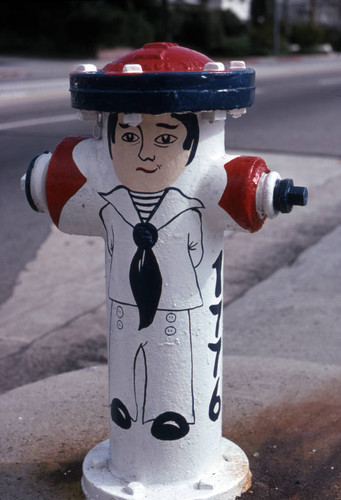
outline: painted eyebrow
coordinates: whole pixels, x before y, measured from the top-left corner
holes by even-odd
[[[172,129],[172,130],[177,128],[179,126],[177,125],[172,125],[165,123],[157,123],[156,126],[159,127],[165,128],[168,129]]]
[[[130,127],[130,125],[128,124],[123,123],[119,123],[119,126],[124,129],[126,129]]]

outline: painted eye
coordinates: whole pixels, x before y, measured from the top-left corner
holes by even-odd
[[[161,134],[155,138],[155,143],[160,146],[167,146],[170,144],[174,143],[177,139],[177,137],[171,134]]]
[[[139,138],[140,139],[138,135],[132,132],[127,132],[122,136],[122,140],[129,143],[134,143],[139,142]]]

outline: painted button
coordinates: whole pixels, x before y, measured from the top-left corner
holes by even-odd
[[[123,329],[123,322],[120,320],[118,320],[116,324],[118,329],[120,330]]]
[[[171,323],[175,322],[176,318],[176,314],[175,313],[171,313],[171,312],[167,314],[166,319],[169,323]]]
[[[116,310],[116,313],[117,317],[122,318],[124,314],[123,309],[121,306],[118,306]]]
[[[176,332],[176,328],[173,326],[168,326],[165,330],[166,335],[171,336],[175,334]]]

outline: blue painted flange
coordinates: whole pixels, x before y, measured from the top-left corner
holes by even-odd
[[[243,69],[218,72],[195,71],[191,72],[153,72],[138,74],[109,74],[100,71],[83,73],[73,73],[70,77],[70,87],[72,107],[84,110],[91,110],[108,112],[143,113],[156,114],[191,111],[195,112],[217,110],[228,110],[249,107],[253,104],[255,91],[255,73],[253,69]]]

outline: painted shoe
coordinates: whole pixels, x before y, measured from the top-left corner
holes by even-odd
[[[118,398],[114,398],[111,403],[111,417],[112,421],[118,425],[120,427],[124,429],[130,429],[132,420],[128,410],[124,404]]]
[[[154,421],[151,428],[151,432],[153,436],[157,439],[162,440],[177,440],[182,438],[188,434],[189,430],[189,425],[185,418],[181,415],[177,413],[173,412],[165,412],[157,417]]]

